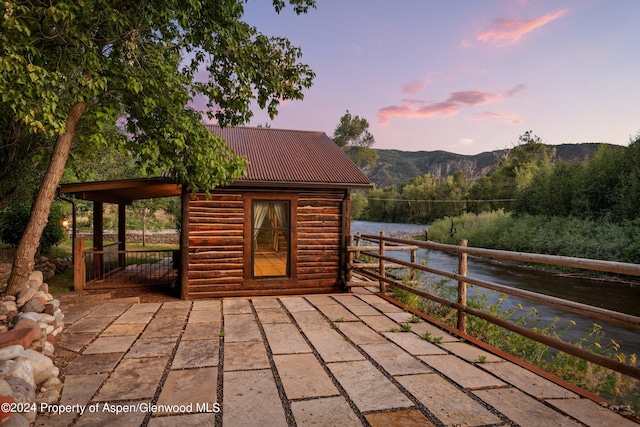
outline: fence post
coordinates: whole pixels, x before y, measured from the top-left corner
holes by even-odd
[[[348,250],[347,259],[347,267],[346,265],[347,273],[346,275],[347,279],[347,283],[344,285],[348,287],[348,283],[352,280],[352,271],[351,267],[353,263],[354,257],[354,252],[350,250]],[[349,235],[348,242],[348,247],[352,247],[354,243],[354,237],[353,235]]]
[[[458,297],[457,302],[466,308],[467,302],[467,286],[466,282],[462,281],[458,281]],[[459,256],[458,273],[462,276],[467,276],[467,253],[461,252],[460,251]],[[457,319],[457,329],[463,332],[466,332],[466,314],[463,310],[459,309]],[[467,247],[468,241],[462,238],[458,244],[462,247]]]
[[[385,236],[385,232],[381,230],[380,235],[381,238],[379,242],[379,255],[385,256],[385,242],[382,238]],[[379,273],[381,277],[386,277],[385,270],[385,262],[383,259],[379,259]],[[383,295],[386,291],[386,282],[380,281],[380,291]]]
[[[411,249],[410,256],[410,261],[413,265],[417,263],[417,249]],[[412,281],[416,279],[416,271],[413,267],[410,270],[410,280],[412,280]]]
[[[84,238],[74,238],[74,251],[73,255],[74,269],[74,291],[81,291],[83,290],[86,277],[85,267],[84,250]]]

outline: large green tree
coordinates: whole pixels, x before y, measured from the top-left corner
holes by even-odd
[[[354,116],[347,110],[345,114],[341,117],[340,122],[336,128],[333,135],[333,140],[358,166],[362,167],[370,165],[374,165],[378,157],[377,152],[371,148],[375,141],[374,136],[368,131],[369,125],[367,120],[358,116]]]
[[[281,100],[302,99],[302,90],[311,85],[313,74],[309,67],[299,63],[301,52],[284,38],[266,36],[242,20],[246,0],[134,1],[65,0],[53,2],[46,1],[7,0],[0,5],[0,112],[11,112],[12,118],[33,133],[48,139],[52,154],[37,194],[29,223],[18,248],[7,292],[15,295],[25,286],[54,195],[70,151],[84,144],[105,145],[106,139],[100,130],[116,125],[119,118],[127,136],[120,144],[137,156],[145,173],[163,170],[191,190],[207,189],[241,176],[246,162],[234,156],[221,139],[205,130],[200,112],[188,107],[197,95],[204,99],[221,125],[244,123],[252,116],[251,104],[254,100],[273,117]],[[287,0],[298,14],[315,6],[315,0]],[[272,0],[277,13],[285,6],[285,0]]]

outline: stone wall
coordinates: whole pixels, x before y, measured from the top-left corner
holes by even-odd
[[[176,230],[165,230],[161,231],[146,231],[146,243],[177,244],[179,243],[180,235]],[[126,234],[126,241],[140,243],[142,242],[142,231],[136,230],[128,230]],[[118,231],[108,230],[103,231],[104,241],[118,241]],[[78,230],[76,236],[91,240],[93,237],[92,231],[88,230]],[[67,237],[71,237],[71,231],[67,231]]]

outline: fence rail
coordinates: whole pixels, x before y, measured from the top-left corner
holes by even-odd
[[[633,328],[640,329],[640,317],[630,315],[495,283],[467,276],[466,259],[468,254],[497,259],[513,260],[562,266],[636,276],[640,276],[640,265],[596,260],[484,249],[465,246],[467,242],[462,240],[459,246],[386,237],[381,232],[380,236],[370,235],[357,235],[352,238],[358,245],[349,248],[349,271],[356,271],[380,283],[380,289],[383,294],[387,285],[409,292],[421,297],[455,309],[458,315],[456,329],[466,333],[466,316],[470,315],[478,317],[514,332],[580,358],[640,380],[640,368],[620,362],[535,331],[467,306],[466,295],[467,283],[571,312]],[[408,268],[411,276],[415,270],[424,271],[458,281],[458,294],[455,302],[407,285],[392,277],[387,276],[386,270],[390,263],[396,268]],[[391,247],[387,243],[442,251],[459,254],[458,273],[438,269],[417,263],[414,254],[409,262],[387,256],[385,252]],[[377,259],[378,263],[359,263],[353,256],[362,255]],[[361,246],[362,241],[374,243],[378,246]]]

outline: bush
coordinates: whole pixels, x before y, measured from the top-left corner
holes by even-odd
[[[30,217],[31,207],[28,203],[18,202],[6,209],[2,214],[0,220],[0,239],[5,243],[13,247],[18,246],[26,228]],[[41,249],[47,250],[60,243],[64,237],[64,230],[62,226],[62,221],[64,216],[62,206],[56,202],[51,205],[51,210],[48,218],[48,222],[45,227],[41,239]]]

